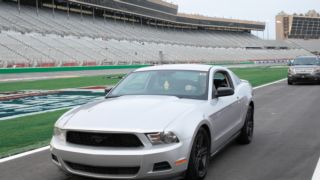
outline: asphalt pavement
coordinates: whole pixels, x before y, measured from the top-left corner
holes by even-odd
[[[312,176],[320,155],[320,85],[300,85],[288,86],[285,82],[281,82],[255,90],[255,108],[256,106],[254,141],[249,145],[239,145],[233,142],[211,160],[208,174],[206,180],[310,180]],[[0,164],[0,180],[90,180],[86,178],[69,177],[60,172],[51,161],[49,155],[49,151],[44,151],[33,154]]]
[[[71,77],[90,76],[101,75],[124,74],[125,74],[134,70],[135,69],[112,69],[108,70],[92,70],[76,71],[72,71],[52,72],[48,72],[28,73],[21,73],[5,74],[1,74],[0,78],[0,82],[4,82],[25,81],[30,81],[48,79],[62,78]]]

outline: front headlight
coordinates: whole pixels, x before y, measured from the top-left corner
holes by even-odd
[[[57,127],[55,127],[54,130],[54,134],[53,135],[60,140],[64,142],[66,140],[65,135],[65,130],[61,129]]]
[[[320,66],[318,69],[317,67],[314,71],[315,75],[316,74],[320,73]]]
[[[288,73],[291,74],[295,74],[295,69],[291,67],[288,69]]]
[[[162,144],[167,144],[178,143],[179,141],[178,137],[172,132],[168,131],[170,132],[162,132],[152,133],[146,134],[146,135],[150,141],[153,145]]]

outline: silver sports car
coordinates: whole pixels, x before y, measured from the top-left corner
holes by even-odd
[[[240,79],[231,71],[222,66],[194,65],[165,65],[142,68],[129,74],[106,95],[105,99],[73,109],[63,115],[55,124],[54,133],[51,143],[52,161],[66,173],[89,177],[111,179],[141,179],[164,178],[182,176],[188,180],[199,180],[204,179],[207,173],[209,159],[229,142],[236,138],[239,143],[246,144],[251,142],[253,134],[253,126],[254,108],[252,88],[248,82]]]

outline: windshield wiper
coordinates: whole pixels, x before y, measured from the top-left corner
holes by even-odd
[[[106,96],[105,99],[116,98],[121,97],[123,95],[119,95],[115,96]]]

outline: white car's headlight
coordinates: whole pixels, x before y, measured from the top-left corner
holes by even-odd
[[[165,144],[178,143],[179,141],[178,137],[172,132],[168,131],[170,132],[162,132],[152,133],[146,134],[148,138],[153,145],[161,144]]]
[[[57,127],[55,127],[54,130],[54,136],[59,139],[59,140],[64,141],[66,140],[65,135],[65,130],[61,129]]]

